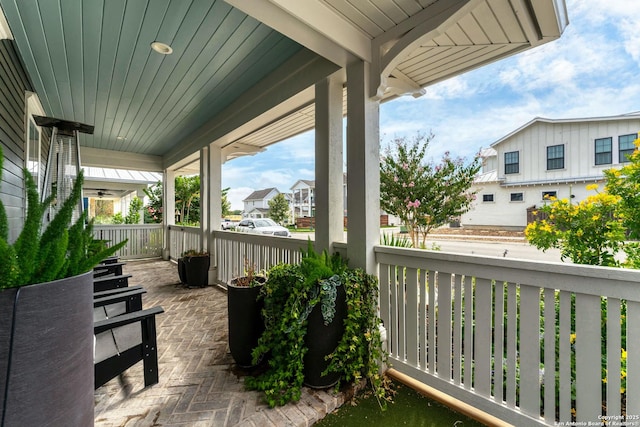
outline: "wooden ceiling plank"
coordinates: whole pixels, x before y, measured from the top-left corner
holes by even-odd
[[[493,14],[501,25],[501,27],[510,43],[525,43],[528,41],[524,31],[513,10],[510,3],[506,0],[486,0]]]
[[[504,44],[509,42],[509,40],[502,27],[502,26],[494,14],[488,3],[484,2],[473,10],[472,14],[480,24],[490,43]]]
[[[143,69],[138,80],[132,81],[131,86],[126,92],[131,94],[131,101],[123,116],[119,133],[127,138],[128,144],[140,144],[135,136],[144,121],[149,115],[154,104],[167,102],[168,97],[181,81],[180,77],[190,69],[200,56],[210,54],[204,49],[207,41],[204,37],[196,37],[196,34],[216,30],[230,8],[219,1],[212,6],[200,3],[191,5],[186,12],[170,9],[170,13],[183,16],[181,28],[172,40],[174,52],[163,60],[163,66],[154,74],[144,71],[147,66],[148,55],[146,61],[134,65]],[[140,50],[154,57],[159,54],[151,52],[146,44],[141,41],[138,46]],[[146,31],[158,33],[159,29],[143,28],[143,34],[140,40],[149,38]],[[222,5],[222,9],[218,8],[217,5]]]

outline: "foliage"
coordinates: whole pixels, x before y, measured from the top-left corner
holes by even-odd
[[[125,219],[125,224],[136,224],[140,223],[141,216],[140,215],[140,211],[143,207],[143,203],[141,199],[137,197],[133,197],[129,205],[128,213]]]
[[[238,276],[232,280],[232,284],[239,287],[253,287],[261,285],[265,282],[265,276],[261,274],[257,274],[255,267],[246,257],[244,263],[245,266],[243,274]]]
[[[548,218],[538,220],[529,224],[525,230],[525,236],[530,243],[540,249],[545,250],[552,248],[560,248],[562,260],[567,258],[575,263],[606,266],[619,266],[619,261],[614,257],[623,248],[626,235],[624,226],[617,213],[620,197],[605,193],[597,193],[576,204],[571,203],[568,199],[560,199],[550,198],[551,203],[546,204],[539,209]]]
[[[269,211],[269,217],[279,224],[283,224],[289,215],[289,204],[282,192],[275,196],[275,197],[268,201]]]
[[[452,159],[447,151],[438,165],[425,160],[427,149],[432,137],[419,134],[412,139],[399,138],[394,141],[393,148],[388,146],[381,158],[380,171],[380,186],[381,208],[391,214],[398,216],[407,227],[414,247],[419,247],[419,236],[422,236],[422,245],[424,246],[428,234],[432,229],[440,226],[468,211],[475,193],[470,190],[474,177],[480,169],[480,160],[478,155],[467,165],[462,158]]]
[[[347,296],[347,319],[345,319],[345,331],[340,342],[334,352],[328,356],[330,364],[325,373],[334,372],[340,373],[340,382],[336,385],[336,389],[340,388],[342,382],[355,382],[364,377],[368,379],[372,394],[376,397],[381,407],[385,408],[387,402],[391,400],[389,379],[380,374],[379,362],[386,362],[388,356],[382,347],[382,340],[379,328],[381,321],[377,316],[378,296],[378,281],[375,276],[367,274],[361,269],[344,271],[342,278]]]
[[[143,190],[148,200],[145,211],[145,223],[162,223],[163,219],[163,191],[162,182],[158,181],[157,183]]]
[[[605,191],[609,194],[616,196],[620,198],[620,202],[618,206],[618,217],[622,222],[628,232],[631,239],[640,239],[640,151],[637,149],[640,145],[640,138],[633,141],[636,148],[633,153],[628,157],[629,163],[619,169],[609,169],[604,171],[604,175],[606,180]]]
[[[221,199],[221,216],[228,216],[231,212],[231,204],[229,200],[228,199],[228,192],[230,189],[230,187],[228,187],[222,190]]]
[[[383,233],[381,236],[380,242],[382,245],[395,247],[412,248],[413,246],[411,241],[405,236],[397,236],[392,233]]]
[[[369,379],[375,394],[384,400],[387,395],[386,384],[378,372],[378,361],[387,361],[381,349],[381,341],[377,313],[377,283],[375,278],[359,270],[349,270],[339,255],[330,256],[325,252],[317,254],[310,243],[299,265],[279,264],[269,269],[268,280],[260,291],[265,305],[263,311],[265,330],[253,352],[254,364],[263,354],[270,353],[269,366],[266,372],[256,377],[248,377],[245,382],[248,388],[263,391],[267,403],[272,407],[299,400],[304,379],[304,357],[308,350],[305,344],[307,329],[307,317],[314,306],[320,302],[325,323],[332,321],[332,315],[335,311],[335,292],[337,286],[344,286],[349,313],[344,321],[345,333],[335,351],[329,356],[330,364],[326,372],[341,372],[341,381],[355,381],[364,377]]]
[[[110,256],[125,245],[127,240],[108,248],[105,243],[94,240],[92,234],[92,223],[85,225],[87,215],[85,211],[75,223],[71,225],[74,208],[78,206],[82,191],[83,175],[82,170],[74,183],[69,199],[63,202],[58,212],[41,234],[43,216],[54,198],[55,194],[40,202],[36,184],[28,169],[23,170],[27,195],[27,210],[22,231],[12,246],[7,240],[8,225],[4,207],[0,202],[0,257],[3,261],[0,267],[2,278],[0,288],[9,288],[51,281],[72,276],[89,271],[101,260]]]
[[[114,224],[123,224],[125,223],[125,219],[122,214],[121,212],[118,212],[113,215],[112,222]]]
[[[193,176],[177,176],[175,179],[175,188],[176,208],[180,214],[180,222],[185,223],[199,220],[200,187],[200,175],[195,175]],[[193,215],[196,211],[198,215]],[[195,220],[192,217],[195,216]]]

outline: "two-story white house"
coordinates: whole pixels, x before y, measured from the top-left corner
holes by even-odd
[[[269,205],[269,201],[281,193],[276,188],[272,187],[253,192],[243,200],[244,209],[243,210],[243,217],[259,218],[268,217]]]
[[[546,197],[568,198],[577,202],[584,199],[590,192],[585,189],[588,184],[604,182],[603,171],[610,168],[618,168],[628,161],[627,156],[635,150],[634,142],[640,130],[640,111],[616,116],[569,119],[536,118],[492,144],[491,148],[482,150],[483,167],[472,188],[478,191],[471,210],[462,216],[461,222],[464,227],[523,229],[527,224],[527,209],[545,203]]]
[[[315,204],[315,199],[314,195],[315,189],[315,180],[306,180],[300,179],[290,188],[291,192],[290,199],[290,206],[292,218],[306,217],[310,217],[314,216]]]

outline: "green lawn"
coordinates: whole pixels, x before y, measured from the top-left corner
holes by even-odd
[[[381,411],[375,398],[358,399],[356,407],[347,403],[314,425],[318,427],[329,427],[333,426],[346,427],[375,427],[379,426],[384,427],[406,426],[419,427],[443,427],[447,426],[464,427],[479,427],[483,424],[451,410],[447,407],[418,393],[412,389],[403,385],[397,385],[397,393],[394,398],[394,403],[389,404],[386,411]]]

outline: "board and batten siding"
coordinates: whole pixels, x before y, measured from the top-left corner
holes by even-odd
[[[537,182],[544,181],[559,181],[575,178],[588,178],[602,175],[602,171],[609,168],[620,166],[618,159],[618,136],[637,133],[640,129],[640,118],[626,120],[608,120],[588,122],[556,123],[537,122],[494,147],[498,153],[498,176],[504,179],[504,184]],[[604,165],[595,165],[595,139],[612,137],[612,163]],[[547,170],[547,146],[564,145],[565,168],[556,170]],[[504,174],[504,153],[519,150],[520,172],[515,174]]]
[[[0,142],[4,156],[2,180],[0,187],[0,198],[4,204],[8,220],[9,230],[9,241],[14,241],[22,227],[24,212],[23,168],[25,164],[25,141],[26,137],[25,126],[26,104],[25,97],[26,91],[32,90],[31,84],[18,53],[13,40],[3,39],[0,43]]]

